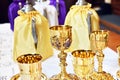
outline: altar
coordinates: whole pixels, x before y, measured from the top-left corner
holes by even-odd
[[[13,33],[10,29],[10,24],[8,23],[3,23],[5,24],[0,24],[0,80],[10,80],[12,76],[19,73],[19,69],[17,63],[14,62],[12,58],[12,54],[13,42]],[[107,72],[108,73],[109,73],[113,76],[115,80],[117,80],[116,74],[117,70],[119,70],[120,68],[118,64],[118,54],[110,48],[108,47],[103,50],[105,56],[103,62],[103,70]],[[60,72],[59,61],[58,55],[56,55],[60,52],[58,50],[54,49],[54,55],[51,57],[47,59],[42,62],[42,73],[44,73],[47,77],[48,78],[49,78],[54,75],[59,73]],[[70,73],[74,73],[73,69],[72,60],[73,59],[70,51],[67,55],[67,64],[68,64],[66,68],[67,72]],[[97,69],[98,65],[97,60],[95,56],[95,69],[93,70],[97,71]]]

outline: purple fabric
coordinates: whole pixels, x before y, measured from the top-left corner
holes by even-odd
[[[23,3],[22,4],[22,8],[25,4],[25,0],[15,0],[9,5],[8,14],[9,21],[10,23],[10,27],[13,32],[14,30],[14,20],[18,15],[17,11],[20,9],[19,6],[19,2]]]
[[[64,0],[59,0],[59,14],[58,12],[59,16],[58,14],[58,20],[60,25],[63,25],[65,20],[66,14],[66,8]],[[57,6],[56,3],[57,5],[56,1],[57,0],[50,0],[50,5],[52,5],[56,7]]]
[[[24,2],[27,0],[12,0],[14,1],[21,2],[21,1]]]

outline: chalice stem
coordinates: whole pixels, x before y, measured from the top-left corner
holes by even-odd
[[[60,54],[58,54],[59,59],[60,57],[60,61],[61,73],[60,74],[61,78],[63,78],[67,76],[66,67],[67,65],[66,60],[67,54],[63,51],[62,50]]]
[[[104,54],[102,52],[101,50],[97,56],[98,62],[98,72],[102,72],[103,71],[102,67],[103,69],[102,64],[104,58]]]
[[[65,77],[67,74],[66,69],[64,65],[61,65],[61,77]]]

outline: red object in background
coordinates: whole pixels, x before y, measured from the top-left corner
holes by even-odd
[[[111,4],[113,13],[119,15],[120,15],[120,0],[111,0]]]

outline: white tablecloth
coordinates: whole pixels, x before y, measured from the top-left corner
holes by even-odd
[[[10,24],[8,23],[4,23],[6,24],[0,24],[0,80],[10,80],[11,77],[16,74],[19,73],[19,69],[17,64],[12,60],[12,55],[13,39],[13,33],[10,29]],[[109,73],[115,78],[116,78],[116,71],[119,70],[118,61],[118,54],[108,47],[103,50],[103,51],[105,55],[105,57],[103,63],[103,70]],[[59,61],[59,57],[58,59],[57,54],[60,52],[54,49],[54,55],[48,59],[42,62],[42,72],[49,78],[53,75],[57,74],[60,72]],[[74,73],[72,63],[72,57],[71,53],[68,53],[67,58],[67,62],[68,66],[66,68],[67,72],[70,73]],[[95,70],[97,70],[97,61],[95,57]]]

